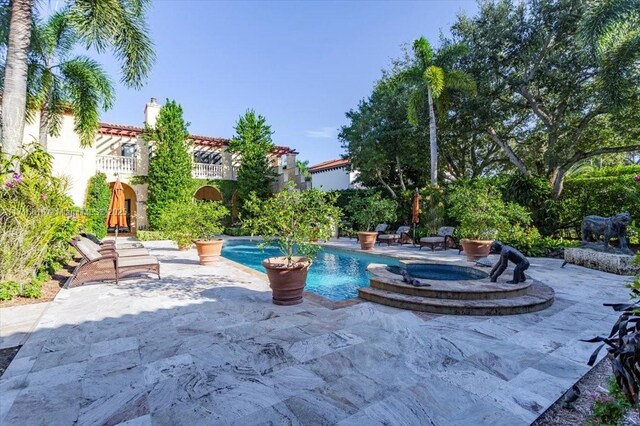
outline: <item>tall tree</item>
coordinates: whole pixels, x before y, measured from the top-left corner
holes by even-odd
[[[192,167],[191,142],[188,138],[187,124],[184,120],[182,107],[177,102],[168,100],[160,110],[155,127],[147,127],[144,134],[145,141],[150,145],[152,153],[149,164],[149,170],[147,178],[148,186],[147,215],[151,227],[158,227],[160,214],[170,203],[189,199],[192,179]]]
[[[253,192],[261,199],[266,199],[272,192],[272,187],[276,174],[268,157],[274,146],[272,139],[273,132],[263,116],[257,115],[254,110],[249,109],[238,120],[235,127],[236,133],[229,143],[229,151],[241,158],[237,177],[238,193],[242,211],[244,202],[249,198],[249,194]]]
[[[413,42],[414,62],[410,68],[400,73],[398,77],[413,84],[415,88],[408,109],[408,119],[414,125],[419,125],[421,113],[427,105],[429,128],[430,162],[430,180],[433,185],[438,185],[438,155],[436,109],[435,103],[447,89],[458,90],[475,90],[475,85],[471,76],[463,71],[454,68],[458,59],[466,53],[466,46],[458,44],[445,45],[437,54],[428,41],[423,36]]]
[[[111,106],[113,98],[113,88],[109,78],[97,62],[85,56],[71,56],[71,52],[77,44],[77,36],[69,24],[67,11],[54,12],[45,23],[35,23],[30,46],[27,102],[29,109],[40,113],[39,138],[40,143],[46,150],[48,135],[59,135],[63,115],[66,110],[71,110],[74,116],[75,131],[80,135],[80,141],[82,146],[91,146],[99,125],[99,109],[107,109]],[[0,44],[5,41],[0,39]]]
[[[462,16],[452,28],[453,42],[467,45],[469,50],[467,71],[473,75],[478,85],[478,121],[466,124],[476,129],[483,129],[494,142],[501,147],[506,157],[521,173],[547,177],[552,184],[554,197],[558,197],[562,191],[565,176],[572,166],[580,161],[607,153],[628,152],[640,149],[638,142],[640,135],[640,84],[630,84],[618,96],[619,107],[613,108],[599,78],[603,70],[600,62],[586,52],[575,36],[587,9],[586,2],[570,0],[541,0],[533,2],[516,2],[509,0],[481,1],[479,15],[473,18]],[[638,67],[625,76],[630,82],[638,81]]]
[[[69,13],[69,25],[77,32],[79,39],[89,48],[94,47],[100,54],[110,49],[122,64],[122,81],[129,86],[140,87],[148,74],[155,58],[145,19],[150,0],[66,0]],[[8,27],[3,27],[4,32],[8,28],[8,44],[4,74],[2,135],[2,152],[9,156],[16,154],[22,143],[25,120],[25,108],[27,100],[27,64],[34,0],[12,0],[10,22]]]

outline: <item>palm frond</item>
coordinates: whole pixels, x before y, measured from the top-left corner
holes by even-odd
[[[437,99],[442,93],[444,89],[445,82],[444,75],[444,70],[437,66],[430,66],[425,70],[424,75],[424,79],[425,83],[432,93],[433,97]]]
[[[414,53],[420,64],[419,64],[421,69],[425,69],[431,65],[433,60],[434,55],[434,51],[431,45],[427,39],[423,36],[413,42],[413,49]]]
[[[445,87],[450,89],[468,92],[468,93],[475,94],[476,92],[476,83],[471,74],[461,70],[452,70],[447,72],[445,76]]]
[[[70,7],[70,19],[74,28],[78,31],[79,36],[86,42],[88,47],[94,46],[100,53],[110,48],[122,64],[122,81],[129,86],[140,87],[144,79],[148,75],[155,60],[155,55],[145,19],[146,11],[150,0],[75,0]]]
[[[420,91],[414,91],[409,99],[407,114],[407,118],[410,123],[414,126],[418,125],[420,120],[419,119],[421,111],[423,111],[425,101],[424,92]]]
[[[63,57],[67,55],[73,48],[77,40],[77,36],[69,24],[69,15],[68,10],[64,9],[55,13],[50,17],[42,28],[42,35],[46,45],[46,54],[50,57],[54,56]]]
[[[436,56],[434,59],[434,64],[444,69],[448,69],[453,68],[460,59],[464,57],[469,54],[469,49],[466,45],[457,43],[459,44],[450,44],[443,47],[438,51]]]
[[[596,2],[591,2],[586,10],[585,14],[579,25],[579,34],[585,45],[597,46],[602,38],[606,36],[618,23],[625,22],[631,18],[636,17],[640,14],[640,0],[603,0]]]

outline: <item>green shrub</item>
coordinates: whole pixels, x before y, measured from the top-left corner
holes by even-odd
[[[40,298],[42,295],[42,288],[43,284],[49,280],[50,276],[45,273],[39,273],[36,277],[24,285],[22,291],[20,292],[20,296],[30,298]]]
[[[13,299],[13,297],[17,296],[20,292],[20,284],[15,281],[7,281],[3,282],[0,282],[0,300],[4,301]]]
[[[224,230],[224,234],[230,236],[250,236],[251,234],[250,230],[242,227],[225,227]]]
[[[498,237],[500,241],[517,249],[522,252],[525,256],[538,257],[548,256],[553,251],[562,248],[578,246],[580,242],[553,238],[541,235],[536,227],[524,227],[516,225],[503,230]]]
[[[141,241],[145,241],[166,240],[171,238],[162,231],[152,231],[138,230],[136,233],[136,237]]]
[[[161,213],[157,221],[158,228],[169,236],[180,246],[186,246],[196,239],[200,239],[205,240],[210,239],[219,234],[223,231],[222,221],[229,213],[228,209],[219,202],[215,202],[197,201],[193,200],[191,201],[177,201],[169,203]]]
[[[609,384],[609,396],[601,395],[596,397],[592,410],[592,417],[589,424],[595,426],[613,425],[622,424],[623,419],[627,411],[631,408],[631,404],[627,400],[615,381],[615,378],[611,378]]]
[[[86,218],[85,228],[86,232],[94,235],[100,239],[104,238],[107,234],[106,219],[111,196],[111,190],[107,182],[107,176],[103,173],[98,173],[89,179],[87,188],[87,192],[84,206]]]
[[[448,198],[450,213],[458,220],[460,224],[456,230],[456,237],[480,240],[492,240],[516,225],[526,226],[531,223],[530,214],[521,206],[515,203],[504,203],[496,188],[482,181],[473,181],[456,185],[450,193]]]
[[[394,201],[382,198],[378,192],[372,195],[353,197],[350,201],[346,208],[353,222],[359,231],[371,231],[377,224],[384,223],[390,224],[396,220],[397,215],[396,211],[397,205]]]

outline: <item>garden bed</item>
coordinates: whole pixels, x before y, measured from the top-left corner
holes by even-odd
[[[10,300],[0,301],[0,308],[48,302],[54,299],[70,275],[77,264],[75,260],[60,270],[49,280],[44,283],[42,287],[42,296],[39,298],[32,298],[17,296]]]

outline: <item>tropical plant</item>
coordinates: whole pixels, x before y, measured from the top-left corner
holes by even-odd
[[[531,222],[530,214],[522,207],[515,203],[504,203],[497,189],[481,181],[474,181],[467,183],[462,183],[453,188],[448,197],[449,211],[450,215],[458,220],[460,225],[456,230],[457,237],[478,240],[490,240],[495,239],[502,233],[508,232],[511,226],[528,226]]]
[[[69,14],[69,24],[87,48],[94,47],[100,54],[110,49],[122,65],[122,81],[129,86],[140,87],[148,74],[155,58],[145,19],[150,0],[67,0],[66,4]],[[1,139],[3,154],[12,159],[20,150],[23,137],[27,99],[28,58],[35,0],[12,0],[10,11],[6,11],[0,18],[0,36],[7,41],[5,67],[0,73],[4,74],[2,105],[3,114]],[[13,165],[18,172],[18,162]]]
[[[163,210],[172,202],[190,199],[192,194],[188,193],[192,187],[192,157],[190,153],[191,142],[188,138],[187,124],[184,120],[182,107],[174,101],[167,99],[165,104],[160,110],[155,127],[147,127],[143,135],[145,141],[150,145],[152,152],[150,157],[147,181],[148,185],[147,215],[150,225],[155,228],[159,227],[159,217]]]
[[[247,213],[247,217],[243,219],[243,226],[249,229],[252,235],[261,235],[264,241],[259,247],[277,247],[286,258],[288,267],[293,267],[295,263],[292,256],[297,253],[311,260],[321,248],[316,242],[320,240],[328,240],[333,234],[339,221],[341,214],[340,210],[334,206],[336,196],[314,189],[299,191],[295,189],[295,184],[290,182],[288,188],[265,200],[261,200],[255,193],[251,193],[245,204]]]
[[[94,235],[99,239],[104,238],[107,234],[106,218],[111,196],[111,190],[107,181],[107,176],[103,173],[98,173],[89,179],[87,186],[87,192],[84,207],[87,219],[85,225],[86,232]]]
[[[60,134],[63,115],[67,110],[71,110],[74,116],[75,132],[80,135],[81,146],[92,146],[99,123],[99,109],[108,110],[112,104],[114,92],[110,79],[96,61],[84,56],[72,56],[73,49],[77,47],[78,37],[70,25],[68,11],[61,11],[53,14],[44,23],[36,22],[31,40],[29,59],[29,69],[27,103],[28,107],[27,117],[33,116],[33,111],[39,111],[39,140],[41,145],[46,148],[48,135],[56,136]]]
[[[379,192],[366,196],[352,198],[349,203],[344,209],[349,213],[352,220],[357,226],[360,231],[371,231],[374,226],[381,223],[386,223],[395,222],[397,215],[396,210],[397,204],[393,201],[388,199],[382,198]]]
[[[238,156],[240,163],[237,176],[238,197],[241,203],[240,210],[244,210],[244,202],[253,191],[258,198],[264,200],[272,193],[272,186],[276,176],[269,158],[269,154],[274,147],[272,140],[273,132],[263,116],[256,115],[255,111],[249,109],[238,120],[235,127],[236,133],[229,143],[229,152]]]
[[[297,160],[296,162],[296,166],[298,169],[301,175],[303,175],[305,179],[305,181],[311,181],[312,177],[310,172],[309,171],[309,162],[308,160],[304,161]]]
[[[455,67],[460,58],[467,54],[467,47],[462,44],[447,44],[436,53],[431,45],[423,36],[413,42],[414,64],[407,70],[401,72],[395,77],[413,84],[414,88],[408,108],[408,119],[414,126],[418,125],[426,104],[428,110],[430,157],[431,161],[430,174],[430,182],[433,186],[438,184],[438,148],[436,130],[436,103],[447,89],[452,90],[475,91],[475,83],[471,75]]]
[[[190,200],[181,200],[170,202],[161,212],[158,221],[158,227],[164,234],[169,236],[180,246],[185,246],[191,244],[195,239],[206,240],[211,240],[214,236],[222,233],[224,229],[222,225],[222,221],[229,213],[228,209],[219,202],[214,202]]]

